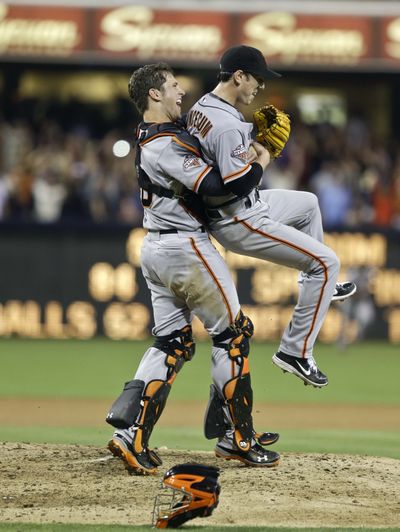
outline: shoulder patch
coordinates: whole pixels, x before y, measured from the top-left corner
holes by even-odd
[[[243,144],[239,144],[231,153],[231,157],[234,157],[239,159],[243,161],[247,161],[248,157],[248,153],[247,150]]]
[[[188,170],[192,168],[199,167],[200,167],[202,163],[200,158],[195,156],[196,155],[189,154],[191,155],[186,155],[183,162],[183,166],[184,170]]]

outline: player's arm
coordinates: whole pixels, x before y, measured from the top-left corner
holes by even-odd
[[[257,158],[251,165],[247,165],[246,172],[242,175],[233,180],[224,181],[219,170],[207,164],[201,157],[199,153],[195,153],[189,145],[185,145],[181,142],[171,142],[162,153],[159,158],[159,163],[165,173],[173,178],[182,184],[191,191],[201,195],[212,196],[224,196],[231,192],[240,196],[246,195],[257,186],[262,176],[265,166],[268,164],[269,158],[268,150],[257,144],[256,148]]]
[[[226,195],[229,191],[238,196],[243,196],[249,194],[259,183],[266,167],[270,161],[270,155],[267,149],[257,142],[252,143],[255,158],[246,172],[235,179],[224,182],[219,170],[215,169],[206,176],[199,188],[199,193],[203,195],[214,196]]]

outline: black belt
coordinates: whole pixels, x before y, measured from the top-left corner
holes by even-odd
[[[161,230],[150,230],[150,232],[157,232],[161,235],[170,234],[177,234],[179,231],[176,229],[163,229]],[[202,233],[205,233],[206,229],[202,226],[200,229]],[[197,231],[196,229],[194,232]],[[190,232],[192,231],[187,231]]]
[[[223,207],[229,206],[240,201],[244,199],[245,201],[244,205],[246,209],[250,208],[252,205],[252,199],[248,196],[243,197],[238,197],[223,204],[213,208],[207,207],[206,210],[206,214],[211,218],[218,219],[222,219],[223,217],[218,209],[223,209]],[[257,187],[255,190],[255,196],[256,202],[260,196]]]

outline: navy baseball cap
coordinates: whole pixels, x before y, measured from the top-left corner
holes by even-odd
[[[220,68],[221,72],[233,73],[238,70],[258,76],[264,79],[272,79],[280,77],[282,75],[268,68],[266,61],[261,51],[256,48],[244,45],[239,45],[227,49],[223,54],[220,61]]]

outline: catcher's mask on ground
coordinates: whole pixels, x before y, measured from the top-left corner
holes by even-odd
[[[176,465],[166,472],[161,482],[160,490],[155,500],[153,514],[153,525],[157,528],[176,528],[187,521],[196,517],[209,517],[214,509],[218,505],[220,489],[220,485],[218,481],[219,471],[216,467],[193,463]]]

